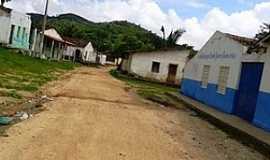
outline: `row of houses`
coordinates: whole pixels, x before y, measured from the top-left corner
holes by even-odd
[[[0,44],[7,47],[25,50],[30,50],[30,56],[40,57],[45,59],[58,60],[69,60],[74,62],[91,63],[99,63],[105,65],[107,57],[106,55],[98,54],[93,47],[91,42],[73,38],[67,37],[62,37],[56,30],[52,28],[45,31],[44,36],[43,50],[41,52],[41,32],[37,31],[37,29],[31,28],[31,18],[29,15],[15,11],[11,9],[0,6],[0,22],[1,26],[0,33]]]
[[[184,74],[181,87],[181,93],[194,99],[204,103],[221,111],[229,114],[233,114],[242,118],[270,132],[270,50],[270,34],[266,35],[263,39],[256,41],[252,39],[224,33],[217,31],[202,48],[195,57],[190,60],[186,65],[184,70]]]
[[[234,35],[217,31],[193,58],[189,60],[189,56],[195,51],[191,48],[186,46],[179,48],[150,52],[132,53],[126,54],[124,58],[121,62],[121,70],[146,79],[159,82],[177,85],[181,84],[181,93],[215,108],[223,112],[236,115],[266,130],[270,131],[270,68],[270,34],[258,41],[248,38]],[[67,37],[63,37],[54,29],[45,30],[45,38],[43,51],[40,53],[40,45],[41,33],[33,29],[31,35],[31,20],[29,16],[0,6],[0,23],[5,25],[1,26],[0,35],[0,43],[12,48],[31,49],[31,56],[42,56],[45,58],[59,60],[61,59],[73,61],[80,61],[86,63],[97,63],[105,64],[106,60],[106,55],[97,55],[91,43],[76,39]]]
[[[270,132],[270,42],[270,33],[262,39],[257,41],[253,39],[230,34],[217,31],[207,42],[193,58],[189,60],[189,55],[194,52],[191,48],[187,47],[180,49],[174,49],[150,52],[132,53],[126,55],[122,62],[121,70],[130,74],[136,75],[148,80],[177,85],[181,84],[181,94],[185,95],[210,106],[220,111],[238,116],[243,119]]]

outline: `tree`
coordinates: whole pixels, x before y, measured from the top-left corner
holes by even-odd
[[[259,40],[265,37],[265,35],[269,33],[270,31],[270,24],[266,23],[262,23],[264,24],[260,26],[260,30],[258,34],[256,34],[255,39]]]
[[[182,36],[186,31],[183,29],[179,29],[175,31],[172,31],[167,39],[167,46],[170,47],[174,47],[177,43],[177,41],[181,38],[179,37],[183,37]]]
[[[12,0],[1,0],[1,6],[3,7],[5,2],[8,2]]]

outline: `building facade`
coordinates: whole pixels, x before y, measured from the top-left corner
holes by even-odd
[[[79,39],[67,37],[64,37],[65,41],[70,42],[70,44],[64,52],[64,57],[66,60],[70,60],[75,61],[86,63],[96,63],[97,59],[97,54],[95,51],[91,42],[87,42]]]
[[[29,48],[29,41],[31,25],[31,20],[30,16],[23,13],[17,12],[8,8],[0,7],[0,21],[1,25],[0,36],[0,43],[1,43],[6,46],[13,48],[25,49],[28,50]]]
[[[183,73],[183,69],[186,63],[191,50],[187,49],[182,49],[184,50],[175,50],[161,51],[147,52],[135,53],[129,54],[127,58],[123,59],[122,62],[121,69],[128,72],[150,80],[166,83],[172,84],[179,85],[182,78]]]
[[[270,58],[269,53],[248,53],[250,46],[256,42],[252,39],[236,36],[217,31],[203,47],[195,57],[187,63],[184,74],[184,78],[182,82],[181,91],[183,94],[199,101],[226,113],[233,114],[242,118],[258,126],[270,131],[270,87],[269,83],[270,71]]]
[[[68,48],[66,47],[72,43],[70,43],[65,41],[55,29],[51,28],[52,29],[45,30],[44,35],[43,49],[41,52],[41,32],[39,32],[35,29],[33,32],[33,35],[31,49],[32,52],[31,55],[36,57],[40,57],[44,59],[59,60],[60,60],[64,57],[63,56],[64,51]]]

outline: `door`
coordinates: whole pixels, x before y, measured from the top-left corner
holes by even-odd
[[[13,25],[12,24],[9,38],[9,44],[12,44],[13,43],[13,39],[15,26]]]
[[[168,75],[167,82],[171,84],[175,84],[177,71],[178,65],[172,64],[170,64],[169,67],[168,71]]]
[[[75,52],[75,60],[76,62],[80,62],[81,60],[81,52],[78,48]]]
[[[256,109],[257,99],[259,91],[262,76],[263,72],[264,64],[262,63],[242,63],[242,68],[239,86],[239,89],[236,96],[236,101],[234,110],[234,114],[246,120],[251,122],[253,120]]]

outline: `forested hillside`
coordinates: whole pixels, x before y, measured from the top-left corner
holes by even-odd
[[[54,27],[61,35],[66,36],[84,39],[84,40],[91,41],[96,49],[101,52],[110,53],[117,55],[128,52],[137,51],[149,51],[156,50],[160,49],[164,47],[164,40],[160,37],[153,33],[139,26],[129,22],[125,21],[116,21],[105,23],[95,23],[76,15],[72,14],[65,14],[55,17],[48,17],[48,24],[47,28]],[[36,14],[30,14],[32,18],[33,27],[40,29],[42,25],[42,15]]]

